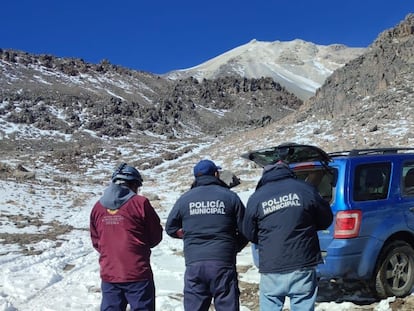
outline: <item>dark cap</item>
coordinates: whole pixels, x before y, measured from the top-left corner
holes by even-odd
[[[215,172],[216,172],[222,168],[220,166],[216,166],[214,162],[210,160],[202,160],[196,164],[194,168],[194,175],[195,177],[203,175],[210,175],[214,176]]]

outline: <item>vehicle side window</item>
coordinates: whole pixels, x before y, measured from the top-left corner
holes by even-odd
[[[383,163],[367,164],[360,165],[355,168],[354,180],[353,197],[354,201],[361,201],[378,200],[387,198],[388,194],[389,185],[390,179],[391,165],[388,161],[387,163]]]
[[[410,196],[414,196],[414,162],[408,162],[404,164],[402,174],[402,191],[403,195]]]

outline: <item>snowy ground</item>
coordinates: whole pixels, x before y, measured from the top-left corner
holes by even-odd
[[[88,230],[89,213],[95,201],[99,198],[109,179],[111,170],[119,163],[96,162],[94,168],[81,175],[73,175],[54,172],[52,168],[46,166],[39,168],[27,162],[27,167],[36,171],[36,179],[18,181],[12,178],[0,179],[0,311],[21,311],[25,310],[62,311],[99,310],[100,300],[100,287],[98,255],[91,245]],[[256,136],[241,135],[233,138],[232,145],[225,140],[206,145],[195,153],[187,154],[176,160],[170,161],[150,170],[143,171],[144,185],[141,192],[150,198],[164,223],[171,206],[181,193],[187,189],[192,180],[192,165],[201,158],[210,157],[225,168],[234,169],[241,174],[242,184],[234,188],[245,202],[250,194],[259,175],[248,175],[249,165],[237,155],[249,148]],[[153,249],[152,260],[156,286],[157,310],[167,311],[182,310],[182,296],[184,265],[182,254],[182,241],[173,239],[164,234],[163,242]],[[248,246],[239,254],[237,264],[243,271],[240,275],[240,281],[253,285],[258,283],[259,275],[252,263],[250,248]],[[360,310],[364,308],[350,301],[358,301],[354,299],[347,299],[317,302],[316,311],[329,310]],[[395,298],[390,298],[379,302],[372,303],[364,310],[388,311]],[[285,140],[308,142],[302,126],[302,132]],[[244,300],[242,311],[257,310],[257,305],[251,309]],[[14,163],[13,159],[3,159],[2,163]],[[257,293],[252,292],[251,300],[257,300]],[[261,144],[273,144],[272,141],[261,140]],[[324,137],[321,142],[330,140],[330,137]],[[61,234],[52,234],[59,229]],[[34,239],[43,234],[41,240]]]
[[[54,186],[36,185],[29,185],[7,181],[0,181],[1,233],[36,233],[49,230],[50,225],[31,226],[27,216],[42,215],[45,223],[58,220],[75,228],[71,231],[58,237],[57,241],[46,239],[28,246],[32,255],[22,254],[22,247],[15,244],[6,244],[1,246],[0,257],[0,311],[34,310],[55,311],[99,310],[100,299],[98,257],[97,253],[91,246],[88,229],[88,219],[91,208],[103,189],[82,187],[72,192],[62,192]],[[165,234],[160,245],[154,248],[152,256],[152,265],[155,277],[157,297],[157,310],[182,310],[182,297],[184,262],[180,252],[182,248],[182,241],[171,238]],[[246,272],[240,274],[240,280],[249,283],[257,283],[259,279],[258,271],[252,264],[250,248],[246,247],[238,256],[238,266],[250,267]],[[352,303],[341,303],[325,302],[318,305],[317,310],[347,310]],[[73,196],[84,194],[89,197],[83,206],[73,206]],[[20,215],[20,219],[26,219],[23,227],[17,218],[6,218],[5,215]],[[239,193],[244,201],[248,197],[249,191]],[[167,215],[167,210],[159,212],[164,222]],[[168,200],[172,202],[177,197],[174,192]],[[384,308],[376,310],[388,310],[388,304],[384,301]],[[243,307],[245,311],[251,309]],[[4,219],[15,219],[10,221]]]
[[[1,224],[0,233],[12,235],[25,233],[29,235],[48,231],[53,220],[73,226],[73,230],[58,237],[57,241],[46,239],[30,245],[25,249],[17,244],[2,244],[0,254],[0,311],[25,310],[99,310],[100,300],[98,254],[91,246],[88,228],[89,214],[93,204],[99,197],[104,187],[97,189],[85,186],[71,191],[65,191],[45,182],[28,184],[9,181],[0,181],[0,198]],[[153,249],[152,260],[157,292],[157,310],[182,310],[181,294],[183,285],[184,261],[179,252],[182,248],[182,241],[173,239],[165,234],[162,243]],[[239,265],[251,265],[250,249],[246,248],[239,256]],[[257,282],[258,275],[253,267],[253,271],[246,273],[240,280]],[[75,195],[89,197],[83,206],[73,206]],[[40,226],[29,224],[41,214],[44,224]],[[161,211],[160,216],[164,222],[168,213]],[[25,252],[36,254],[27,256]],[[10,217],[17,214],[21,217]]]

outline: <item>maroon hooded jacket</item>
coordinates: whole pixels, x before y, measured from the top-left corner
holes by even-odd
[[[150,263],[151,248],[160,243],[163,229],[160,223],[160,219],[147,198],[136,194],[125,186],[111,183],[104,193],[100,200],[95,204],[91,212],[90,219],[90,231],[93,247],[99,252],[100,274],[103,281],[112,283],[133,282],[152,279],[153,275]]]

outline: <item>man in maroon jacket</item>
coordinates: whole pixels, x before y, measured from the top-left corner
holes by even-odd
[[[92,209],[90,217],[90,231],[93,247],[99,252],[99,256],[102,296],[101,310],[125,311],[128,304],[130,305],[130,310],[142,310],[155,311],[155,288],[150,261],[151,248],[159,244],[162,238],[163,229],[160,223],[160,219],[147,198],[137,194],[139,188],[142,184],[142,177],[136,169],[124,163],[118,167],[112,176],[112,181],[102,196]]]

